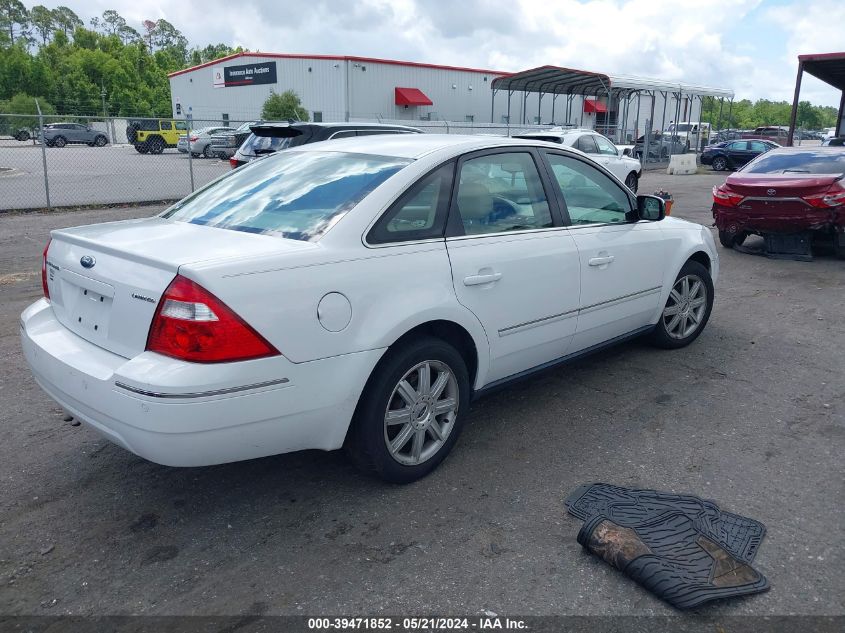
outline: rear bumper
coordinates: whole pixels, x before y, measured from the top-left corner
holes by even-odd
[[[845,211],[840,208],[821,209],[797,203],[795,208],[768,213],[761,210],[750,210],[739,207],[725,207],[713,204],[712,211],[716,226],[721,232],[738,233],[745,231],[764,233],[793,233],[810,230],[817,231],[833,230],[837,225],[845,224]]]
[[[282,357],[218,365],[197,365],[146,352],[129,360],[98,347],[73,334],[58,322],[49,303],[42,299],[26,309],[21,318],[21,338],[24,354],[40,387],[67,411],[115,443],[148,460],[170,466],[200,466],[230,462],[305,449],[333,450],[341,447],[358,398],[383,350],[374,350],[297,364]]]

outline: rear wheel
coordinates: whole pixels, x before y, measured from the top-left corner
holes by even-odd
[[[202,154],[204,158],[209,159],[213,158],[213,151],[212,153],[210,144],[207,144],[204,148]]]
[[[708,270],[700,263],[690,260],[685,263],[677,277],[660,318],[652,334],[652,342],[659,347],[674,349],[686,346],[696,339],[704,328],[711,313],[714,296],[714,287]]]
[[[712,164],[712,169],[715,171],[722,171],[727,169],[727,162],[726,157],[718,156],[713,159]]]
[[[638,178],[636,172],[632,172],[625,178],[625,184],[632,192],[636,193],[638,189]]]
[[[136,151],[142,154],[146,154],[149,152],[149,148],[146,142],[141,142],[143,143],[138,143],[134,145]]]
[[[440,339],[425,336],[388,353],[373,372],[363,393],[347,436],[345,447],[353,462],[360,468],[392,483],[408,483],[427,475],[443,461],[456,442],[463,424],[463,416],[469,404],[469,378],[465,361],[456,349]]]
[[[67,143],[65,138],[61,136],[58,136],[53,139],[51,145],[60,148],[64,147]]]

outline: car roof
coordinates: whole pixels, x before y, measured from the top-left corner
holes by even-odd
[[[411,134],[399,134],[397,135],[379,135],[355,137],[321,142],[299,146],[285,151],[337,151],[413,159],[417,159],[434,152],[452,150],[457,153],[500,147],[533,146],[561,149],[581,153],[554,143],[539,140],[481,135]]]
[[[257,127],[297,127],[330,128],[336,127],[341,128],[353,128],[357,129],[364,128],[393,129],[398,129],[419,132],[418,128],[396,124],[388,124],[368,122],[320,122],[298,121],[260,121],[254,124]]]

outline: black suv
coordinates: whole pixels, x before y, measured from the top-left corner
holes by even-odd
[[[252,133],[243,143],[233,157],[229,159],[230,165],[235,168],[264,155],[285,149],[311,143],[333,139],[382,134],[414,134],[423,133],[419,129],[407,126],[372,123],[355,123],[351,122],[333,123],[262,122],[250,127]]]

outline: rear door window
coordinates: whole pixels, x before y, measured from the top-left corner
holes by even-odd
[[[551,227],[553,223],[547,198],[534,160],[529,152],[504,152],[472,158],[463,162],[456,190],[455,207],[466,235],[530,230]]]
[[[599,153],[606,155],[618,156],[618,152],[615,146],[602,136],[593,136],[594,139],[598,147]]]

